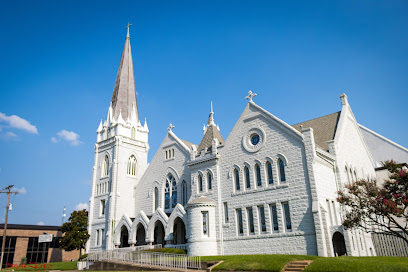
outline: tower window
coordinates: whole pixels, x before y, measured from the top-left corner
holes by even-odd
[[[102,177],[104,177],[108,176],[109,168],[109,160],[108,156],[105,156],[105,157],[102,169]]]
[[[209,232],[208,228],[209,224],[208,219],[208,211],[204,211],[202,212],[203,228],[203,235],[204,235],[208,236]]]
[[[182,196],[181,194],[182,198],[182,204],[183,206],[186,205],[187,201],[187,186],[186,181],[183,180],[182,183],[181,192]]]
[[[132,127],[131,130],[131,138],[134,139],[135,139],[136,131],[135,127]]]
[[[159,206],[159,194],[158,189],[159,188],[155,187],[154,192],[154,211],[156,211]]]
[[[211,190],[212,188],[212,175],[209,171],[207,174],[207,182],[208,190]]]
[[[203,190],[203,180],[201,175],[199,173],[198,178],[198,182],[199,192],[202,192]]]
[[[224,223],[228,223],[229,222],[228,209],[228,203],[226,202],[224,202]]]
[[[127,174],[133,176],[137,175],[136,174],[136,158],[133,154],[129,159],[128,161],[127,168]]]
[[[101,200],[100,203],[100,215],[103,216],[105,215],[105,200]]]

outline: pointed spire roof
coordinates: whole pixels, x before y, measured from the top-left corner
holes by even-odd
[[[113,116],[116,120],[119,116],[120,112],[121,112],[123,120],[127,120],[131,116],[133,107],[135,107],[136,111],[136,119],[139,120],[137,105],[135,86],[134,74],[133,65],[130,42],[129,31],[130,24],[128,24],[127,29],[127,34],[124,46],[120,63],[118,71],[111,101],[113,109]]]
[[[207,152],[211,151],[212,146],[212,142],[214,138],[218,140],[218,145],[222,145],[224,144],[224,140],[219,130],[219,128],[215,123],[213,115],[214,115],[212,103],[211,101],[211,109],[208,120],[207,126],[202,140],[197,150],[198,152],[198,156],[204,148],[206,153]]]

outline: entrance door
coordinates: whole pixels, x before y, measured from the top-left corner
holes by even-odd
[[[334,251],[335,256],[341,256],[347,254],[345,242],[343,234],[339,232],[334,232],[332,240]]]

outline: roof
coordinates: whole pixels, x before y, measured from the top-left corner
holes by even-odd
[[[220,132],[216,126],[214,125],[209,125],[199,146],[197,150],[199,156],[199,153],[200,155],[202,149],[205,149],[205,152],[210,151],[211,151],[212,145],[212,141],[215,137],[218,141],[218,145],[222,145],[224,144],[224,140]]]
[[[200,196],[202,197],[199,197],[195,199],[188,202],[187,205],[204,204],[213,204],[217,203],[213,200],[205,196]]]
[[[180,140],[188,147],[191,151],[191,149],[194,144],[188,141],[181,139]]]
[[[59,231],[61,230],[61,226],[57,226],[41,225],[34,225],[16,224],[7,224],[7,229],[14,229],[33,230],[55,230]],[[0,224],[0,229],[4,229],[4,224]]]
[[[117,120],[121,112],[123,120],[127,120],[128,116],[130,118],[133,107],[135,107],[136,115],[136,120],[139,120],[137,105],[134,74],[133,65],[130,42],[130,39],[127,35],[125,42],[120,63],[113,92],[111,103],[113,108],[113,117]]]
[[[328,146],[327,142],[334,139],[341,111],[334,113],[317,118],[299,123],[292,126],[300,132],[301,132],[302,128],[301,127],[305,128],[309,128],[309,127],[313,128],[315,142],[318,146],[328,152]]]

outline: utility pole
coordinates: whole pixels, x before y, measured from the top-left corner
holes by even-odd
[[[1,251],[0,270],[1,272],[2,268],[3,261],[5,246],[6,238],[7,224],[9,207],[10,197],[11,194],[16,194],[19,192],[11,192],[11,188],[15,185],[10,185],[2,190],[4,190],[5,191],[0,191],[0,193],[6,193],[8,194],[8,198],[7,202],[5,219],[3,235],[3,238]]]

